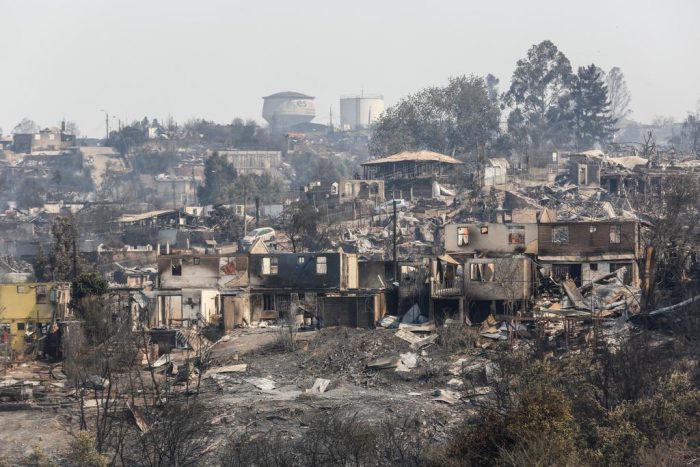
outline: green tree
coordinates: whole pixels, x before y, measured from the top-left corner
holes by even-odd
[[[72,287],[71,298],[78,301],[85,297],[92,296],[100,296],[106,294],[109,288],[107,281],[98,273],[95,272],[81,273],[72,283]]]
[[[51,275],[49,259],[46,255],[41,245],[39,245],[34,259],[33,266],[35,279],[39,282],[45,282],[51,279]]]
[[[207,218],[207,225],[220,235],[221,241],[235,241],[243,236],[243,231],[242,218],[236,215],[234,209],[222,206],[218,206],[211,212]]]
[[[220,155],[217,151],[206,160],[204,169],[205,183],[199,190],[199,198],[201,203],[206,204],[218,204],[227,203],[232,200],[232,186],[237,177],[237,173],[233,165],[228,162],[225,157]]]
[[[282,215],[282,224],[292,244],[293,251],[296,252],[301,247],[312,247],[319,242],[319,232],[320,214],[317,208],[310,204],[305,202],[298,202],[289,206]]]
[[[504,104],[512,109],[507,120],[509,132],[514,140],[519,142],[519,149],[525,153],[531,148],[535,150],[544,150],[548,145],[563,146],[570,142],[571,126],[570,95],[573,78],[571,65],[567,57],[548,39],[531,47],[525,58],[518,61],[512,77],[510,88],[504,97]]]
[[[489,92],[486,81],[481,77],[472,75],[451,78],[446,86],[427,88],[405,98],[387,110],[375,125],[370,140],[370,152],[374,155],[384,155],[409,150],[425,149],[450,154],[462,154],[475,150],[477,145],[489,143],[498,135],[500,111],[495,101],[489,97]]]
[[[573,110],[572,109],[575,146],[577,150],[590,148],[596,143],[604,145],[610,142],[616,130],[615,125],[616,121],[611,115],[610,102],[608,98],[608,90],[603,78],[603,73],[592,63],[586,67],[580,67],[574,81],[572,92]]]
[[[74,254],[76,258],[75,262],[77,267],[77,255],[78,231],[73,217],[56,217],[52,226],[51,231],[54,238],[54,244],[50,256],[49,261],[54,281],[69,281],[72,277],[76,277],[79,273],[73,265]]]
[[[114,148],[123,156],[127,154],[131,149],[142,144],[148,140],[148,130],[142,126],[142,122],[135,121],[130,124],[122,127],[118,130],[110,132],[106,145]]]

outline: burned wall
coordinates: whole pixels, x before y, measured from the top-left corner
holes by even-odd
[[[250,286],[254,288],[279,289],[341,289],[341,270],[342,255],[338,253],[279,253],[277,254],[250,254]]]
[[[515,301],[531,299],[533,291],[533,272],[532,263],[528,257],[514,257],[510,258],[482,258],[468,259],[464,266],[464,294],[467,300],[471,301],[492,300]]]
[[[444,242],[446,251],[451,254],[456,252],[477,254],[500,254],[537,253],[538,228],[537,224],[519,224],[509,223],[505,224],[489,223],[477,223],[475,224],[449,224],[445,226]]]
[[[572,255],[577,256],[611,254],[636,254],[638,242],[638,234],[637,223],[633,221],[619,222],[563,222],[538,224],[538,255],[543,256]]]

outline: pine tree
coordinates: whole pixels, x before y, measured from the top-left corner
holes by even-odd
[[[597,143],[604,145],[610,142],[616,130],[615,125],[617,121],[611,114],[607,88],[601,70],[593,64],[586,67],[579,67],[578,72],[575,78],[572,93],[573,107],[574,143],[577,150],[584,150],[592,147]]]

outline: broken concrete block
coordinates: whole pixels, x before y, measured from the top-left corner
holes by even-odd
[[[397,357],[383,357],[385,358],[380,358],[369,363],[366,368],[370,370],[380,370],[387,369],[396,368],[399,360]]]
[[[330,380],[322,378],[316,378],[312,387],[304,392],[311,393],[315,393],[317,394],[324,393],[330,383]]]
[[[447,384],[448,386],[457,387],[463,386],[464,382],[457,378],[453,378],[447,382]]]
[[[409,352],[409,353],[400,354],[400,358],[396,366],[395,371],[400,372],[409,372],[413,368],[418,367],[418,358],[417,354]]]
[[[276,383],[270,379],[264,378],[247,378],[245,381],[255,386],[261,390],[272,390],[276,388]]]

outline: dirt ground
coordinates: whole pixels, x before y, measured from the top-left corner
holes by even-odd
[[[388,418],[413,420],[425,428],[426,435],[439,441],[472,409],[468,403],[459,399],[460,386],[455,386],[455,376],[463,366],[486,361],[474,348],[450,353],[436,343],[419,350],[411,349],[410,344],[396,336],[396,330],[335,328],[296,333],[293,347],[289,347],[288,329],[276,327],[235,330],[210,348],[210,366],[201,378],[200,399],[207,411],[207,431],[212,443],[208,450],[213,463],[216,450],[238,433],[261,434],[275,432],[290,438],[303,436],[309,425],[308,420],[326,413],[341,412],[371,423],[378,423]],[[62,407],[36,406],[32,409],[0,413],[0,455],[13,457],[30,454],[34,445],[39,444],[48,455],[65,450],[71,439],[70,430],[77,429],[77,404],[74,400]],[[381,358],[402,359],[407,356],[412,363],[403,372],[393,368],[368,370],[367,366]],[[435,390],[450,390],[459,397],[450,403],[434,400]],[[308,393],[317,378],[330,380],[327,389],[321,393]],[[189,352],[172,352],[172,362],[182,362]],[[241,371],[245,363],[244,371],[221,372],[221,367],[230,366]],[[21,374],[24,379],[32,374],[32,368],[23,368]],[[38,372],[45,378],[48,370],[42,367]]]
[[[247,363],[245,372],[220,373],[203,379],[202,390],[205,405],[211,412],[212,435],[216,445],[221,445],[233,435],[242,431],[262,434],[276,432],[291,438],[303,435],[308,426],[306,420],[319,414],[340,411],[371,423],[378,423],[388,418],[415,419],[438,441],[472,409],[469,405],[458,401],[452,405],[432,399],[434,391],[448,388],[447,382],[454,378],[449,366],[461,355],[447,357],[435,345],[420,351],[411,350],[409,343],[395,336],[395,330],[369,330],[342,328],[329,328],[311,333],[297,333],[297,350],[286,351],[277,347],[279,327],[257,330],[235,331],[227,342],[216,344],[212,350],[213,365]],[[381,357],[396,357],[406,353],[416,353],[419,365],[405,372],[398,372],[394,369],[368,370],[367,365]],[[331,380],[328,389],[319,395],[306,393],[317,378]],[[274,381],[275,389],[260,389],[250,382],[249,378],[263,378]]]
[[[68,444],[72,438],[69,432],[71,424],[71,413],[65,409],[56,410],[28,410],[6,411],[0,413],[0,456],[10,460],[31,455],[38,445],[45,452],[57,452],[63,450]]]

